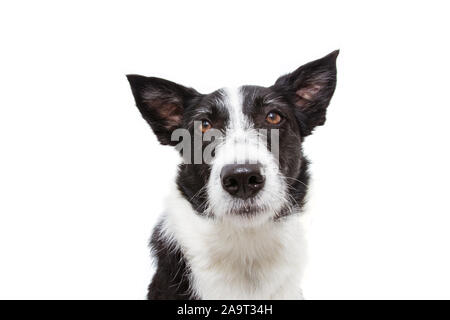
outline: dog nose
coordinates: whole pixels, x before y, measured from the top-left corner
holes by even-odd
[[[248,164],[240,165],[230,164],[223,167],[220,175],[223,188],[231,195],[243,199],[247,199],[257,194],[263,187],[265,182],[265,178],[261,173],[261,166],[258,164]]]

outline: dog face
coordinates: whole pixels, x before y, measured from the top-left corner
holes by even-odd
[[[194,90],[163,79],[133,75],[128,77],[137,106],[143,117],[150,125],[161,144],[177,146],[185,161],[180,165],[177,181],[178,188],[199,215],[220,219],[229,219],[240,224],[255,224],[272,219],[278,219],[294,212],[301,207],[308,183],[307,162],[302,153],[302,140],[311,133],[315,127],[324,124],[327,107],[336,87],[336,61],[338,50],[321,59],[311,62],[280,78],[271,87],[247,86],[231,89],[221,89],[209,94],[201,94]]]

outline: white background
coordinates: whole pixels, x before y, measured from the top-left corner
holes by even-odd
[[[0,9],[0,298],[127,298],[144,299],[152,271],[147,242],[174,174],[178,155],[168,147],[160,146],[135,107],[125,74],[134,73],[167,78],[206,93],[225,85],[242,84],[270,85],[281,75],[339,48],[337,89],[329,109],[327,124],[306,140],[305,151],[311,160],[314,182],[308,217],[311,258],[304,283],[304,294],[307,299],[329,298],[450,298],[449,118],[449,9],[444,1],[379,1],[370,3],[359,1],[222,1],[162,1],[158,3],[147,1],[2,1]]]

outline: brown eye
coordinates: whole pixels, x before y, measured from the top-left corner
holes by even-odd
[[[282,119],[281,115],[279,113],[272,111],[268,113],[266,117],[266,121],[271,124],[275,125],[280,123]]]
[[[201,129],[202,133],[204,133],[210,129],[212,128],[212,127],[211,123],[207,120],[202,120],[201,123]]]

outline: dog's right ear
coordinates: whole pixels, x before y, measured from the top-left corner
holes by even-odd
[[[286,93],[294,105],[296,114],[302,119],[302,124],[301,129],[304,136],[311,134],[315,127],[324,124],[326,119],[326,111],[335,90],[337,73],[336,68],[336,60],[339,53],[339,49],[322,58],[308,63],[291,73],[281,77],[276,82],[274,87]]]
[[[146,77],[138,75],[127,75],[137,106],[143,117],[149,124],[153,130],[161,144],[166,145],[176,145],[177,141],[171,141],[172,132],[176,129],[181,127],[185,107],[190,100],[201,95],[196,90],[182,86],[173,82],[158,78],[152,77]]]

